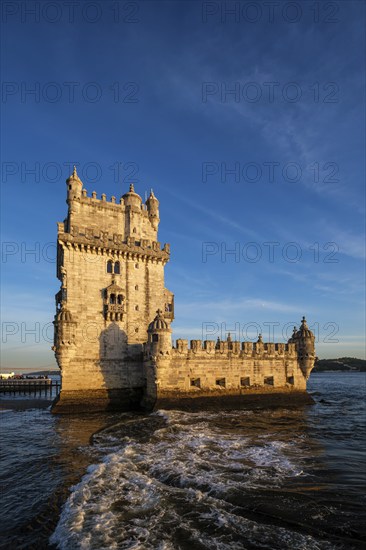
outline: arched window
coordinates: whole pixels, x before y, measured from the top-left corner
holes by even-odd
[[[112,273],[113,271],[113,263],[110,259],[107,263],[107,273]]]
[[[120,305],[123,303],[123,298],[121,294],[119,294],[117,298],[117,302],[119,306]]]
[[[114,268],[114,273],[116,274],[120,274],[120,263],[118,260],[116,263],[115,261]]]
[[[110,304],[114,304],[116,303],[115,294],[111,294],[110,297]]]

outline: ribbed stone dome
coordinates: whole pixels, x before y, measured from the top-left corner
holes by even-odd
[[[60,311],[57,316],[57,321],[60,322],[73,322],[73,318],[69,310],[63,307]]]
[[[149,324],[148,328],[148,332],[154,332],[158,330],[169,330],[169,326],[168,324],[165,320],[163,316],[162,310],[158,310],[156,316],[153,321]]]
[[[305,317],[304,318],[303,316],[302,321],[300,328],[297,332],[295,338],[313,338],[314,336],[313,332],[311,331],[307,325],[307,323]]]

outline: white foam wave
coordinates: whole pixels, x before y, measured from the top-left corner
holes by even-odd
[[[110,443],[114,451],[106,456],[101,463],[90,467],[81,482],[73,488],[51,540],[60,550],[87,549],[156,549],[167,550],[180,548],[179,541],[184,540],[194,546],[219,550],[245,548],[245,541],[250,541],[259,548],[266,548],[267,541],[276,541],[270,548],[327,549],[331,546],[318,546],[315,540],[286,529],[260,524],[237,515],[235,507],[225,498],[231,490],[243,495],[248,488],[279,485],[289,477],[301,475],[303,467],[287,456],[291,444],[286,442],[259,440],[253,441],[239,433],[227,433],[200,414],[194,416],[174,411],[163,411],[167,424],[153,433],[148,441],[140,442],[124,437],[123,444],[116,452],[116,438],[109,432],[103,441],[103,433],[99,439],[100,448],[107,449]]]

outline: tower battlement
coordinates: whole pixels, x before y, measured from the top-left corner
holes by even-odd
[[[104,192],[99,200],[94,190],[89,197],[74,167],[74,173],[66,180],[67,188],[67,194],[68,214],[64,224],[64,232],[69,233],[73,228],[84,227],[90,230],[94,229],[119,235],[122,240],[126,242],[129,237],[139,240],[157,241],[157,234],[159,222],[159,202],[151,189],[148,199],[143,203],[142,199],[135,191],[133,183],[129,186],[129,191],[120,197],[119,202],[116,202],[116,197],[112,196],[109,202]]]
[[[118,200],[116,196],[112,195],[108,201],[106,193],[101,194],[99,199],[96,191],[92,191],[90,195],[88,195],[88,191],[83,187],[80,196],[70,196],[66,202],[71,201],[83,202],[96,205],[101,207],[110,208],[126,209],[126,205],[125,200],[122,194]],[[145,203],[141,203],[140,209],[147,218],[149,214],[148,207]],[[134,185],[131,184],[130,189],[134,189]]]
[[[224,341],[203,340],[190,340],[190,345],[188,348],[188,340],[182,339],[177,339],[175,347],[172,347],[172,354],[179,355],[186,353],[188,357],[193,354],[198,354],[202,355],[209,354],[214,358],[216,356],[221,358],[224,353],[229,357],[233,355],[242,356],[260,356],[264,358],[270,356],[274,357],[287,355],[292,357],[296,352],[296,345],[293,343],[263,343],[261,339],[256,342],[248,341],[241,342],[228,340]]]

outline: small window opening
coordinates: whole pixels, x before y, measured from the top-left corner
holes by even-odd
[[[272,376],[268,376],[264,378],[264,383],[265,385],[269,385],[273,386],[274,384],[274,377]]]
[[[191,388],[192,387],[196,387],[200,388],[201,387],[201,383],[200,378],[192,378],[190,381]]]
[[[116,274],[120,274],[120,263],[118,260],[114,265],[114,273]]]
[[[158,342],[159,340],[159,335],[157,334],[153,334],[152,337],[152,341],[154,342]]]
[[[245,387],[250,386],[250,377],[243,377],[241,378],[240,379],[240,385],[241,387]]]
[[[116,299],[115,294],[111,294],[110,297],[110,304],[114,304],[116,303]]]
[[[117,300],[118,305],[121,305],[123,301],[122,295],[118,295]]]
[[[220,379],[216,379],[216,385],[221,387],[225,387],[226,386],[226,382],[225,378],[218,378]]]
[[[107,263],[107,271],[108,273],[112,273],[113,269],[113,263],[110,259]]]
[[[289,376],[287,379],[288,384],[289,384],[293,385],[294,383],[294,376]]]

